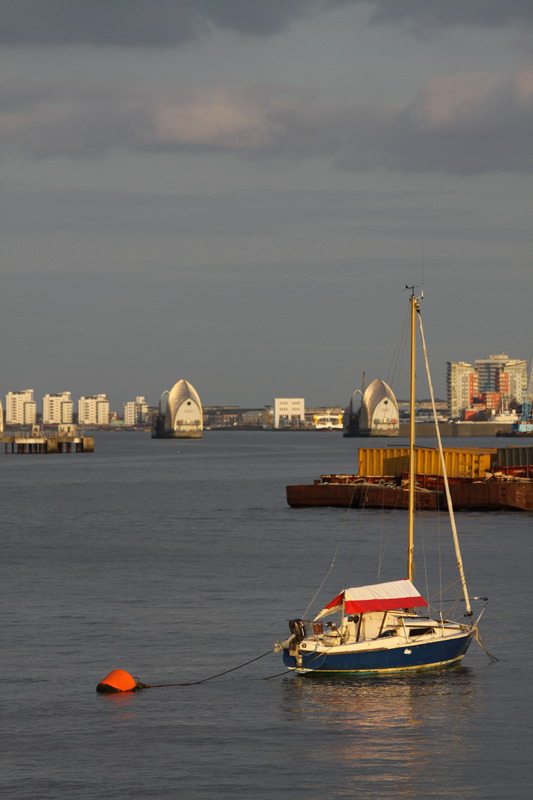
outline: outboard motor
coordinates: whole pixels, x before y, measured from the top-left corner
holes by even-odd
[[[277,640],[274,646],[274,652],[280,652],[284,650],[291,650],[291,648],[297,648],[298,644],[306,637],[306,630],[304,621],[300,619],[294,619],[289,621],[289,628],[292,635],[283,641]]]
[[[300,619],[294,619],[289,621],[289,628],[295,640],[295,643],[298,643],[304,639],[306,635],[306,630],[304,621]]]

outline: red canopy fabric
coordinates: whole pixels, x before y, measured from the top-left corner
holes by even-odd
[[[428,604],[408,579],[346,589],[336,596],[315,618],[316,620],[341,610],[346,614],[362,613],[372,611],[380,611],[427,606]]]

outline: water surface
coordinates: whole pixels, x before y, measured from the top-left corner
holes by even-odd
[[[523,631],[531,588],[532,514],[458,513],[458,520],[470,592],[492,598],[481,627],[485,646],[501,660],[493,665],[481,648],[474,644],[460,666],[443,672],[378,678],[314,679],[284,674],[280,656],[272,653],[244,668],[198,685],[153,689],[125,696],[97,696],[95,686],[111,669],[121,667],[147,683],[195,682],[269,652],[275,639],[288,635],[287,619],[319,608],[343,586],[405,576],[405,511],[290,510],[285,501],[285,485],[309,481],[323,473],[356,471],[358,442],[331,433],[207,432],[202,441],[152,441],[147,434],[97,434],[95,454],[1,455],[2,526],[3,796],[18,800],[77,798],[192,798],[196,800],[268,798],[448,798],[529,800],[531,796],[531,636]],[[450,553],[446,518],[428,511],[419,521],[416,586],[424,593],[448,585]],[[494,440],[453,443],[494,446]],[[317,598],[312,602],[332,563],[333,568]],[[456,600],[456,588],[446,593],[450,605]]]

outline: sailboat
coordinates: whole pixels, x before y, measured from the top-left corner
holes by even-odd
[[[342,589],[312,620],[294,619],[289,621],[290,636],[284,641],[277,640],[274,650],[283,654],[284,665],[300,674],[329,674],[333,673],[374,674],[445,667],[457,663],[463,658],[478,630],[478,623],[486,607],[487,598],[469,598],[446,473],[444,455],[437,423],[435,423],[437,441],[443,473],[456,560],[465,606],[464,616],[459,620],[445,618],[439,613],[431,613],[428,602],[414,586],[415,438],[416,328],[418,323],[425,360],[434,419],[437,418],[420,310],[423,294],[416,296],[416,287],[410,286],[410,332],[411,336],[409,470],[409,497],[407,539],[407,574],[397,580]],[[483,601],[475,620],[471,600]]]

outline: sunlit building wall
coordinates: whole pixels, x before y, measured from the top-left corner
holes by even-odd
[[[24,390],[19,392],[9,392],[6,396],[6,424],[11,425],[34,425],[36,421],[36,417],[37,411],[34,399],[34,390]]]
[[[48,394],[43,397],[43,424],[48,424],[53,425],[58,424],[71,424],[73,421],[73,404],[70,392],[62,392],[64,393]]]
[[[274,428],[287,427],[293,427],[296,425],[305,424],[305,398],[275,398],[274,403]]]
[[[144,396],[138,396],[135,401],[130,401],[124,404],[123,411],[124,425],[131,426],[142,425],[146,422],[146,418],[148,411],[148,405]]]
[[[79,398],[78,403],[78,423],[81,425],[108,425],[109,421],[109,403],[106,393],[92,396]]]

